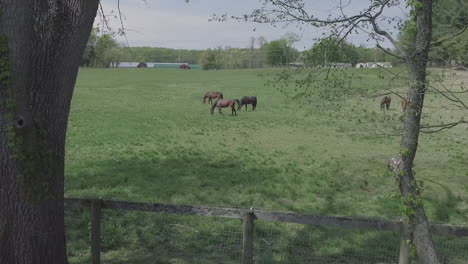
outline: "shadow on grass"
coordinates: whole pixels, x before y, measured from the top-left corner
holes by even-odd
[[[248,154],[216,155],[187,150],[166,153],[142,153],[140,157],[91,163],[84,166],[92,168],[90,175],[85,171],[68,180],[68,189],[77,196],[100,197],[110,199],[183,204],[249,207],[254,204],[260,206],[266,200],[278,200],[278,187],[271,184],[282,185],[279,169],[271,164],[252,160]],[[240,263],[242,251],[242,222],[237,220],[110,210],[104,210],[102,245],[104,263]],[[398,258],[399,238],[397,233],[322,227],[277,223],[269,223],[257,221],[255,231],[256,263],[396,263]],[[71,263],[89,263],[89,240],[90,222],[88,210],[69,210],[67,214],[67,236]],[[436,237],[436,244],[445,263],[461,263],[467,253],[462,250],[465,240],[448,237]],[[338,214],[346,207],[345,202],[335,200],[336,183],[322,186],[327,201],[315,212],[323,215]],[[454,195],[446,187],[447,199],[437,204],[437,221],[446,221],[444,208],[456,206],[452,200]],[[285,184],[282,188],[293,199],[295,190]]]
[[[92,170],[82,170],[66,180],[66,193],[76,197],[101,197],[107,199],[125,200],[166,203],[229,206],[249,206],[260,203],[253,194],[263,190],[267,192],[269,187],[263,183],[277,177],[279,170],[267,164],[261,165],[249,160],[249,156],[245,157],[238,155],[213,155],[195,151],[182,150],[169,153],[144,153],[139,157],[121,160],[110,160],[82,165],[86,168],[92,168]]]
[[[260,256],[258,263],[266,264],[273,263],[397,263],[398,256],[399,240],[397,234],[390,232],[379,232],[354,229],[335,228],[312,226],[300,226],[289,238],[287,235],[274,239],[269,246],[258,247]],[[272,253],[273,257],[263,258],[264,251],[267,255]]]
[[[276,226],[277,233],[265,231],[274,227],[257,230],[256,235],[256,263],[260,264],[281,263],[337,263],[348,264],[398,263],[400,240],[398,232],[394,232],[353,229],[330,227],[323,227],[307,225],[293,227],[284,224]],[[441,263],[448,264],[459,264],[466,263],[468,252],[466,246],[468,239],[460,237],[434,236],[435,243]],[[419,263],[414,257],[412,263]]]
[[[433,217],[432,222],[441,223],[446,223],[450,222],[451,218],[455,216],[462,219],[464,222],[468,222],[468,210],[458,209],[463,202],[463,198],[455,196],[453,192],[446,186],[437,182],[430,180],[425,180],[438,185],[442,188],[445,193],[445,198],[441,196],[429,196],[425,197],[425,201],[431,204],[431,205],[435,210]]]
[[[246,158],[235,155],[211,155],[195,151],[186,150],[161,153],[143,153],[142,157],[123,160],[110,160],[85,164],[84,167],[92,169],[82,171],[67,179],[67,192],[76,197],[99,197],[107,199],[198,205],[235,206],[249,207],[253,204],[262,203],[262,199],[271,199],[256,194],[267,192],[270,187],[262,183],[279,174],[279,170],[267,164],[260,166],[255,162],[251,162]],[[239,263],[242,250],[242,223],[238,220],[217,219],[197,217],[112,210],[104,210],[102,229],[102,247],[104,260],[108,259],[109,263]],[[77,210],[69,209],[66,215],[68,248],[71,263],[89,263],[89,242],[90,222],[88,209]]]

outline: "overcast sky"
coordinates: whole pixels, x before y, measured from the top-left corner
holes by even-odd
[[[145,46],[190,49],[205,49],[220,46],[228,46],[244,48],[249,46],[249,38],[263,36],[269,41],[278,39],[286,33],[291,32],[298,34],[302,39],[294,45],[300,50],[309,49],[313,44],[315,38],[320,37],[323,31],[309,26],[301,29],[294,24],[284,28],[280,26],[276,28],[270,25],[231,21],[225,22],[208,22],[209,18],[214,14],[242,15],[250,12],[261,5],[259,0],[190,0],[188,4],[183,0],[120,0],[120,7],[124,16],[124,24],[127,31],[127,37],[130,46]],[[328,16],[338,4],[340,0],[306,0],[308,10],[318,16]],[[109,19],[112,28],[118,28],[120,22],[115,16],[117,12],[117,0],[102,0],[103,11]],[[355,13],[369,4],[370,0],[353,0],[352,4],[346,9],[347,14]],[[367,46],[374,46],[373,42],[366,42],[367,38],[366,34],[350,35],[347,40],[355,44],[363,44]],[[405,18],[404,2],[400,7],[389,10],[385,15]],[[95,26],[99,25],[101,20],[98,15],[95,22]]]

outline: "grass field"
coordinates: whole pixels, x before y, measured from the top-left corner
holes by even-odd
[[[398,124],[400,115],[399,102],[395,96],[391,110],[382,112],[378,105],[380,98],[375,100],[364,97],[362,93],[372,94],[388,88],[389,84],[377,76],[387,74],[377,69],[373,70],[352,69],[362,78],[352,84],[361,94],[350,96],[342,107],[316,111],[306,104],[293,102],[275,88],[264,85],[269,75],[274,74],[275,70],[189,71],[145,69],[81,69],[72,103],[67,142],[65,192],[67,197],[99,197],[111,199],[181,204],[247,207],[284,211],[306,212],[314,214],[360,216],[396,219],[400,217],[399,200],[392,197],[398,194],[394,179],[386,173],[386,161],[398,151],[399,138],[380,135],[388,124]],[[427,213],[432,222],[468,224],[468,127],[461,126],[436,134],[421,135],[415,169],[417,178],[425,181],[424,200]],[[154,256],[141,253],[160,248],[161,243],[155,234],[158,224],[170,224],[172,217],[159,220],[140,214],[125,214],[118,212],[105,212],[109,217],[104,245],[110,263],[204,263],[195,261],[154,261]],[[209,104],[202,104],[202,97],[206,91],[223,91],[225,98],[239,98],[245,95],[257,95],[259,101],[256,112],[243,111],[232,117],[226,109],[223,115],[209,115]],[[67,217],[71,262],[87,262],[89,217],[86,213],[74,212],[74,217]],[[446,103],[432,93],[426,98],[429,108],[423,119],[438,122],[457,118],[465,113],[437,108]],[[194,243],[184,242],[176,251],[199,251]],[[199,221],[201,233],[203,229],[224,228],[221,222],[207,224]],[[209,252],[209,245],[217,245],[217,241],[200,246]],[[158,251],[152,251],[159,256],[166,254]]]

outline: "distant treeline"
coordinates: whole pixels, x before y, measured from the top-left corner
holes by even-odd
[[[111,35],[106,34],[98,35],[98,31],[94,30],[91,36],[82,61],[82,66],[95,67],[117,67],[119,62],[127,61],[132,62],[158,62],[200,64],[203,69],[242,69],[283,66],[295,62],[303,63],[307,66],[321,66],[332,63],[344,62],[354,64],[358,62],[379,61],[387,61],[394,62],[393,58],[381,50],[362,47],[356,47],[346,42],[337,45],[335,40],[328,38],[317,43],[308,51],[299,51],[293,47],[293,43],[297,40],[295,34],[289,34],[278,40],[268,41],[262,37],[250,39],[250,47],[244,48],[220,47],[204,50],[175,49],[154,47],[126,47],[119,45]]]

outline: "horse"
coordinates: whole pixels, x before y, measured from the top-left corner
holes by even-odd
[[[223,94],[220,92],[209,92],[205,94],[203,99],[203,103],[205,103],[207,98],[210,103],[212,103],[212,99],[223,99]]]
[[[384,96],[381,101],[380,103],[380,107],[382,111],[383,110],[386,108],[388,111],[390,106],[391,101],[391,97],[389,96]]]
[[[221,109],[222,108],[231,107],[231,114],[233,115],[237,115],[237,113],[235,108],[236,102],[238,106],[240,104],[239,100],[235,99],[217,99],[212,105],[210,111],[213,116],[214,110],[217,106],[218,107],[219,113],[222,114]]]
[[[405,112],[408,104],[408,99],[409,98],[406,97],[402,98],[401,104],[402,110],[400,111]]]
[[[240,99],[240,103],[238,107],[238,110],[241,110],[242,106],[245,105],[247,111],[247,104],[252,104],[253,110],[254,112],[257,104],[257,97],[255,96],[245,96]]]

